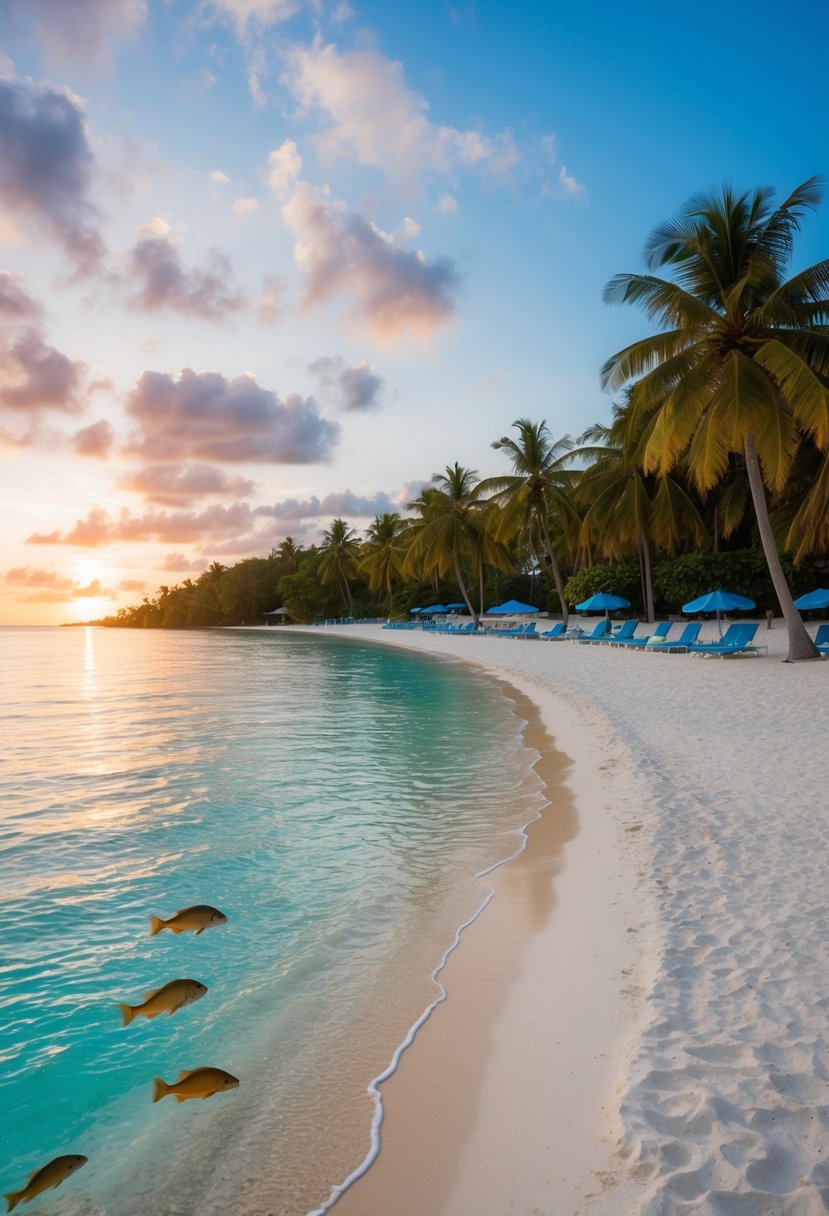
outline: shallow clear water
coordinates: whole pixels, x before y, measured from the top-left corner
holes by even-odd
[[[355,1167],[367,1149],[372,1108],[365,1089],[436,992],[431,976],[459,925],[479,908],[484,892],[473,874],[516,848],[516,830],[535,815],[541,798],[510,700],[480,673],[423,656],[286,631],[143,632],[80,629],[0,629],[3,746],[0,763],[0,1192],[20,1188],[28,1173],[60,1153],[83,1152],[90,1161],[75,1177],[37,1202],[49,1214],[114,1216],[228,1211],[303,1216]],[[241,1079],[240,1089],[200,1102],[151,1102],[151,1079],[202,1065],[223,1067]],[[139,1003],[146,991],[177,977],[197,978],[209,987],[205,998],[175,1014],[122,1027],[115,1002]],[[202,901],[222,908],[229,922],[202,934],[148,936],[148,919]]]

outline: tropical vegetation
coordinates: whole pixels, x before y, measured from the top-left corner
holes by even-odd
[[[756,600],[759,609],[782,610],[789,634],[789,660],[812,658],[816,653],[792,597],[826,580],[829,566],[829,258],[789,276],[795,234],[821,198],[820,182],[812,177],[776,207],[770,189],[699,195],[651,234],[644,249],[649,273],[616,275],[605,289],[606,302],[638,305],[655,331],[610,357],[602,370],[602,385],[621,394],[608,423],[595,423],[577,437],[554,438],[545,421],[520,418],[491,446],[508,460],[503,473],[485,478],[455,460],[401,512],[378,515],[361,538],[345,519],[333,519],[318,545],[304,547],[288,537],[265,558],[250,557],[228,568],[215,561],[205,572],[102,622],[130,626],[204,626],[260,622],[264,613],[281,605],[294,621],[359,616],[407,617],[412,608],[440,601],[463,603],[473,622],[498,599],[516,597],[566,619],[571,606],[596,590],[625,595],[649,620],[720,584]],[[652,272],[668,268],[670,279]]]

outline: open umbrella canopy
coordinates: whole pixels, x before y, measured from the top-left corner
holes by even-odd
[[[587,611],[612,611],[630,606],[630,601],[618,596],[602,592],[593,595],[586,600],[576,605],[576,610]]]
[[[511,615],[536,613],[540,610],[533,606],[525,604],[515,600],[509,600],[502,604],[488,610],[488,614]]]
[[[411,615],[412,614],[417,614],[422,613],[423,609],[419,607],[414,607],[409,610]]]
[[[718,589],[697,598],[683,605],[682,611],[691,613],[700,612],[725,612],[737,609],[751,609],[756,606],[754,601],[744,596]]]
[[[420,609],[421,613],[428,614],[433,614],[446,613],[448,610],[446,606],[441,604],[436,604]]]
[[[829,608],[829,589],[818,588],[797,598],[794,602],[797,608],[803,610],[816,610]]]
[[[702,596],[683,605],[682,611],[691,613],[702,612],[715,612],[719,636],[722,637],[721,613],[741,609],[750,609],[755,607],[754,601],[744,596],[718,589]]]
[[[451,610],[456,609],[464,609],[467,605],[464,603],[451,603],[447,605],[447,609]]]

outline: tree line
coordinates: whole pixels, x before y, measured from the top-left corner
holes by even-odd
[[[801,221],[821,202],[821,182],[812,177],[776,207],[771,189],[699,195],[649,237],[645,251],[649,274],[618,274],[604,290],[607,303],[631,303],[642,308],[655,331],[609,358],[602,370],[602,385],[621,394],[608,423],[594,425],[578,437],[554,437],[545,422],[521,418],[491,445],[508,459],[505,474],[480,480],[477,471],[454,462],[400,512],[377,515],[362,537],[343,519],[333,519],[320,544],[304,548],[289,537],[265,558],[250,557],[228,568],[215,562],[200,575],[101,622],[110,625],[167,626],[255,623],[279,601],[296,622],[343,615],[404,615],[413,607],[441,600],[462,601],[473,620],[504,593],[524,598],[565,618],[584,593],[604,589],[629,596],[647,619],[719,584],[780,609],[787,621],[790,660],[816,657],[791,593],[816,585],[829,556],[829,258],[786,278]],[[653,272],[669,267],[671,279]]]

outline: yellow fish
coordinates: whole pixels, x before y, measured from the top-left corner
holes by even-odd
[[[221,911],[208,905],[196,905],[178,911],[174,916],[166,920],[150,914],[150,937],[166,929],[176,934],[193,930],[197,936],[207,928],[226,922],[227,918]]]
[[[142,1016],[151,1019],[164,1013],[169,1015],[201,998],[209,990],[201,982],[191,979],[176,979],[157,989],[148,992],[143,1003],[136,1006],[125,1004],[118,1005],[122,1018],[122,1026],[127,1026],[135,1017]]]
[[[153,1104],[169,1094],[174,1095],[179,1103],[192,1099],[205,1099],[213,1095],[239,1086],[239,1079],[221,1069],[209,1067],[204,1067],[189,1071],[183,1070],[175,1083],[169,1085],[160,1078],[153,1078]]]
[[[47,1190],[58,1186],[87,1162],[88,1158],[82,1155],[65,1155],[57,1157],[31,1175],[27,1184],[21,1191],[3,1195],[7,1202],[7,1213],[12,1211],[19,1203],[30,1201]]]

